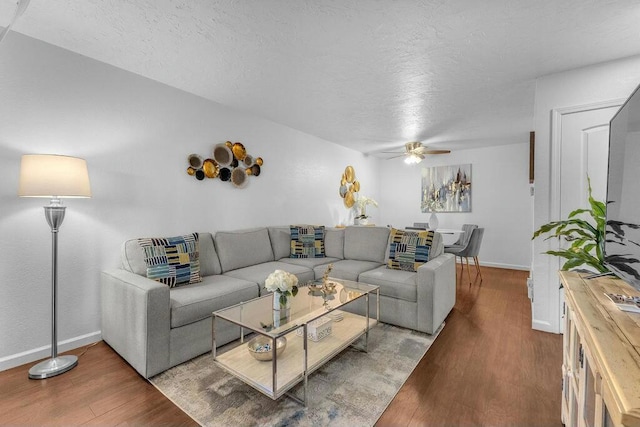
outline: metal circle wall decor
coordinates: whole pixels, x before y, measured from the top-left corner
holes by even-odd
[[[218,176],[219,172],[219,167],[217,163],[212,159],[208,159],[204,160],[202,168],[207,178],[215,178]]]
[[[241,168],[236,168],[232,171],[231,176],[231,181],[233,185],[237,188],[243,188],[246,184],[249,178],[244,169],[244,168],[239,167]]]
[[[229,182],[236,188],[244,188],[247,184],[251,176],[260,176],[263,161],[262,157],[255,157],[249,154],[244,145],[240,142],[236,142],[226,141],[226,142],[215,145],[210,156],[205,159],[201,156],[197,154],[190,154],[187,158],[188,166],[186,170],[188,175],[195,177],[197,180],[202,181],[206,178],[211,179],[217,178],[224,182]]]
[[[225,144],[219,144],[214,147],[213,153],[213,157],[216,162],[221,166],[226,166],[230,165],[233,160],[233,154],[230,148]]]
[[[348,165],[342,175],[340,183],[339,192],[340,197],[344,199],[343,200],[344,205],[348,208],[352,208],[355,204],[356,194],[360,189],[360,184],[356,178],[355,170],[352,165]]]
[[[229,181],[231,177],[231,170],[228,168],[225,167],[220,170],[220,174],[219,175],[221,180],[227,182],[225,181]]]
[[[199,169],[202,166],[203,160],[201,156],[197,154],[190,154],[188,157],[189,166],[195,169]]]
[[[232,145],[232,149],[233,155],[237,160],[241,161],[245,159],[246,155],[246,150],[243,144],[239,142],[237,142]]]

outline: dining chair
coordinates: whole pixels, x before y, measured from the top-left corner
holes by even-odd
[[[463,231],[456,242],[450,245],[445,245],[444,251],[448,253],[454,253],[464,248],[467,244],[471,236],[472,231],[479,226],[475,224],[463,224],[462,229]]]
[[[479,265],[478,256],[484,232],[484,228],[476,228],[472,230],[469,240],[464,248],[454,251],[453,250],[449,252],[460,258],[462,267],[461,276],[462,277],[464,268],[464,264],[461,258],[465,258],[467,266],[467,273],[470,287],[472,283],[470,275],[469,257],[473,258],[476,270],[476,280],[479,274],[480,277],[480,282],[481,284],[483,279]]]

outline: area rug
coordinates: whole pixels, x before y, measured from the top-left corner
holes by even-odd
[[[170,369],[149,379],[153,385],[201,425],[210,426],[372,426],[382,414],[422,357],[427,351],[444,325],[433,336],[380,323],[370,331],[368,354],[349,347],[311,375],[308,384],[308,400],[306,408],[286,396],[274,401],[214,365],[212,355],[208,353]],[[291,390],[294,395],[302,397],[302,385],[298,384]]]

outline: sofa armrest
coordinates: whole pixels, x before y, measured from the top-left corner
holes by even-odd
[[[417,271],[417,330],[431,334],[433,334],[444,320],[455,304],[456,296],[456,273],[455,258],[452,254],[444,253],[420,266]]]
[[[169,287],[158,282],[124,270],[120,269],[101,272],[101,308],[102,336],[104,340],[144,377],[148,378],[169,368],[170,324],[170,306]]]

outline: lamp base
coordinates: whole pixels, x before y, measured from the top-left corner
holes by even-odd
[[[76,366],[78,362],[77,356],[73,355],[66,355],[64,356],[59,356],[55,358],[51,358],[34,365],[29,371],[29,379],[44,379],[59,375],[70,370]]]

